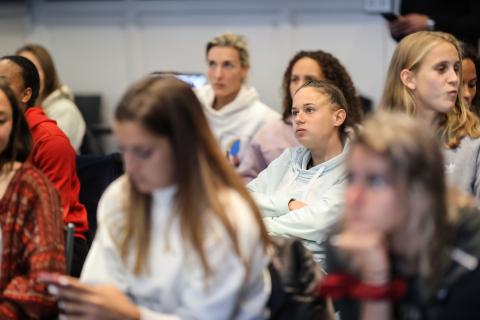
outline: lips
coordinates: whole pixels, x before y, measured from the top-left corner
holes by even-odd
[[[295,130],[295,134],[300,135],[306,132],[306,129],[302,128],[299,128]]]
[[[214,83],[213,86],[215,88],[220,89],[225,87],[225,85],[221,83]]]
[[[450,90],[452,91],[448,91],[447,95],[451,97],[456,97],[458,92],[456,91],[458,90]]]

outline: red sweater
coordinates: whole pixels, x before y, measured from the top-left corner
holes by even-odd
[[[75,235],[84,238],[88,228],[87,212],[85,208],[79,201],[80,183],[76,171],[76,154],[67,137],[56,124],[54,120],[49,119],[40,107],[30,107],[25,111],[25,116],[32,134],[33,142],[33,149],[29,159],[54,185],[60,193],[63,207],[63,217],[65,224],[72,222],[75,226]]]

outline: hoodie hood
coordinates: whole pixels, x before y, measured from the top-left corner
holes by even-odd
[[[307,182],[312,181],[312,179],[315,179],[320,175],[336,169],[338,167],[344,165],[349,150],[350,144],[350,140],[346,139],[343,149],[341,153],[326,161],[311,168],[307,169],[308,164],[311,159],[311,154],[309,150],[302,146],[293,149],[291,156],[291,164],[292,162],[291,170],[300,181]]]
[[[254,87],[246,85],[242,85],[240,90],[234,100],[220,109],[215,111],[212,106],[215,98],[215,94],[211,85],[209,84],[196,90],[197,96],[204,106],[206,112],[210,114],[210,116],[216,116],[220,117],[231,116],[236,113],[240,113],[246,108],[253,104],[254,102],[259,100],[259,96],[258,93]]]
[[[68,99],[72,101],[73,101],[73,95],[71,91],[66,85],[62,85],[59,89],[57,89],[54,91],[43,100],[42,105],[43,108],[47,108],[59,99],[67,98]]]

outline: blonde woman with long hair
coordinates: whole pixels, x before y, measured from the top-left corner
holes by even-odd
[[[408,35],[399,43],[391,59],[382,100],[381,107],[388,110],[398,110],[413,114],[423,120],[426,125],[435,127],[444,147],[445,169],[449,180],[463,191],[480,197],[480,121],[470,110],[462,94],[462,51],[456,38],[447,33],[423,31]]]
[[[123,153],[126,174],[108,188],[99,205],[98,216],[99,228],[83,270],[80,283],[71,278],[47,275],[43,277],[59,299],[62,313],[80,319],[261,319],[270,288],[264,277],[267,263],[266,252],[268,237],[254,202],[218,147],[197,99],[188,84],[173,78],[149,77],[133,85],[124,96],[116,110],[114,132]]]

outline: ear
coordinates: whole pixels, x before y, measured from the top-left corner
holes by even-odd
[[[246,65],[241,67],[242,71],[242,82],[244,82],[246,80],[248,73],[250,69],[250,65]]]
[[[334,112],[334,126],[339,127],[344,123],[347,116],[345,109],[340,108]]]
[[[32,89],[29,87],[22,92],[21,100],[20,98],[21,103],[26,104],[27,104],[30,99],[32,95]]]
[[[416,80],[414,72],[408,69],[403,69],[400,73],[400,79],[405,86],[411,90],[415,90],[416,88]]]

